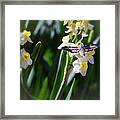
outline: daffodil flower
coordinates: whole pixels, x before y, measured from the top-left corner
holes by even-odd
[[[21,68],[22,68],[26,69],[28,66],[29,65],[33,64],[32,63],[32,59],[30,58],[30,54],[27,52],[26,52],[24,48],[22,50],[21,48],[20,55],[20,64]]]
[[[30,43],[33,43],[30,37],[31,36],[31,32],[29,31],[24,30],[21,34],[20,32],[20,45],[24,45],[28,40]]]
[[[64,47],[75,47],[77,46],[73,43],[69,42],[69,35],[65,36],[64,36],[62,40],[63,43],[58,47],[58,49],[62,49]]]
[[[79,34],[77,35],[81,34],[81,36],[82,36],[80,40],[83,40],[83,38],[89,36],[87,35],[89,34],[85,33],[85,30],[87,33],[88,28],[89,30],[89,26],[88,22],[86,23],[87,22],[78,21],[80,22],[73,23],[65,27],[69,29],[68,30],[64,32],[67,33],[71,33],[73,35]],[[78,32],[77,34],[78,30],[80,30],[79,33]],[[82,31],[83,29],[84,31]]]
[[[69,25],[65,27],[69,30],[65,31],[65,33],[72,33],[72,35],[76,35],[77,33],[76,24],[74,23],[72,23]]]
[[[69,76],[67,80],[67,84],[69,84],[71,80],[72,80],[76,73],[81,73],[82,76],[86,76],[87,71],[88,67],[88,62],[84,61],[86,62],[82,62],[78,59],[76,60],[72,63],[73,67],[70,72]]]
[[[86,52],[84,56],[83,54],[85,53],[80,52],[75,54],[75,57],[79,59],[79,61],[84,62],[88,62],[89,60],[89,63],[94,64],[94,59],[93,54],[94,56],[95,52],[93,49],[92,51]]]
[[[73,72],[76,73],[81,73],[82,76],[86,76],[87,71],[88,67],[88,63],[86,62],[82,62],[78,59],[74,61],[73,64]]]
[[[94,25],[93,27],[93,25],[89,23],[89,20],[81,20],[83,21],[76,22],[76,27],[81,30],[83,29],[86,33],[88,30],[93,30]]]

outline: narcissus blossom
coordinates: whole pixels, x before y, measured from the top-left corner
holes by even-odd
[[[99,47],[95,44],[86,45],[83,40],[84,40],[85,37],[88,37],[89,32],[88,33],[88,29],[90,31],[94,29],[93,28],[94,26],[90,24],[88,20],[77,20],[73,21],[69,20],[65,20],[64,23],[64,25],[66,25],[67,30],[64,32],[68,34],[68,35],[63,37],[61,45],[57,48],[60,49],[62,49],[68,51],[69,55],[71,58],[70,65],[72,65],[69,70],[69,73],[67,79],[67,84],[72,80],[76,73],[80,73],[82,76],[86,76],[88,68],[88,63],[93,64],[94,64],[94,59],[93,55],[95,54],[95,49]]]
[[[88,67],[88,63],[86,62],[82,62],[78,59],[74,61],[73,64],[73,72],[76,73],[81,73],[82,76],[86,76],[87,71]]]
[[[69,42],[69,35],[65,36],[64,36],[62,40],[63,43],[58,47],[58,49],[62,49],[64,47],[73,47],[77,46],[73,43]]]
[[[76,23],[76,28],[80,30],[84,30],[86,32],[89,30],[93,30],[94,25],[93,27],[93,25],[89,23],[89,20],[82,20],[77,22]]]
[[[20,64],[21,68],[22,68],[26,69],[28,66],[29,65],[33,64],[32,63],[32,59],[30,58],[30,54],[27,52],[26,52],[24,48],[22,50],[21,48],[20,55]]]
[[[24,45],[27,41],[31,43],[33,43],[30,37],[31,36],[31,32],[29,31],[24,30],[21,34],[20,32],[20,45]]]

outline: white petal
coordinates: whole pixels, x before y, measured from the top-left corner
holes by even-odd
[[[25,64],[23,67],[25,70],[28,66],[28,64]]]
[[[71,32],[70,29],[66,31],[64,32],[67,33]]]
[[[88,34],[84,33],[82,33],[82,36],[80,40],[83,40],[83,38],[88,36]]]
[[[74,67],[77,63],[79,66],[79,60],[78,59],[76,60],[72,63]]]
[[[68,75],[67,86],[69,84],[75,75],[75,73],[73,69],[70,71],[69,77]]]
[[[20,40],[20,45],[24,45],[27,41],[25,38],[24,40]]]
[[[32,42],[31,38],[26,39],[31,43],[33,43],[33,40]]]
[[[81,53],[78,53],[74,54],[77,59],[78,57],[78,59],[82,57],[80,54]]]
[[[87,70],[80,69],[80,72],[82,76],[86,76]]]
[[[28,66],[27,62],[25,62],[25,61],[21,59],[20,64],[21,68],[22,68],[26,69]]]
[[[65,36],[64,36],[62,40],[64,42],[68,42],[69,40],[69,35]]]
[[[20,37],[20,45],[24,45],[27,41],[21,32]]]
[[[24,47],[23,49],[19,50],[21,51],[21,56],[25,51]]]
[[[77,63],[75,66],[74,64],[73,72],[76,73],[80,73],[80,67]]]
[[[58,49],[62,49],[62,47],[66,46],[66,44],[62,43],[58,48]]]
[[[94,64],[94,57],[92,55],[89,59],[89,62],[92,64]]]
[[[85,33],[82,33],[82,34],[83,37],[87,37],[89,35]]]
[[[20,33],[20,38],[24,36],[22,35],[24,34]]]
[[[84,62],[88,62],[88,58],[86,56],[82,56],[84,57],[80,58],[81,60],[79,61]]]
[[[77,46],[73,43],[67,43],[66,46],[75,47]]]
[[[84,56],[85,52],[84,54],[84,49],[82,47],[79,52],[81,56]]]
[[[88,28],[89,30],[93,30],[93,26],[94,27],[92,24],[88,24]]]
[[[86,76],[87,70],[88,69],[84,70],[86,69],[81,69],[80,67],[80,63],[79,65],[80,61],[78,59],[74,61],[73,64],[73,72],[77,73],[81,73],[82,76]]]
[[[66,26],[66,28],[70,29],[71,27],[70,26]]]
[[[87,62],[88,60],[86,56],[83,55],[85,54],[83,54],[79,52],[80,53],[75,54],[75,56],[79,61],[80,62]]]
[[[77,46],[73,43],[65,43],[63,42],[58,48],[59,49],[63,49],[61,48],[66,46],[69,47],[75,47]]]
[[[31,65],[32,63],[32,59],[29,59],[27,62],[28,65]]]

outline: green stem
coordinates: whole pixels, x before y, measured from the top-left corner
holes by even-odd
[[[60,56],[58,65],[56,74],[55,79],[55,80],[52,91],[50,95],[50,99],[54,98],[53,97],[53,94],[57,80],[58,73],[60,68],[61,59],[62,57],[63,51],[62,49]]]
[[[70,89],[66,98],[66,100],[70,100],[70,99],[72,92],[73,86],[75,82],[75,77],[74,79]]]
[[[68,53],[67,51],[66,58],[66,62],[64,72],[64,74],[61,85],[55,98],[55,100],[58,99],[60,93],[62,88],[65,81],[66,80],[64,80],[67,73],[65,72],[67,72],[68,60]]]

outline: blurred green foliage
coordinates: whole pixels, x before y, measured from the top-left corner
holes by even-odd
[[[29,52],[33,61],[33,64],[26,69],[22,69],[20,76],[21,80],[20,81],[20,99],[23,100],[47,100],[52,99],[67,100],[71,99],[72,100],[99,100],[100,98],[100,45],[96,50],[96,52],[94,56],[95,60],[95,61],[94,65],[89,64],[89,68],[88,69],[87,74],[84,78],[81,74],[76,74],[74,78],[70,83],[71,84],[66,85],[66,73],[69,69],[70,65],[68,67],[68,62],[70,62],[70,59],[68,55],[68,52],[62,50],[58,50],[57,48],[62,42],[62,37],[66,35],[65,30],[66,29],[62,21],[54,20],[53,21],[49,20],[20,20],[20,32],[24,32],[22,31],[25,30],[31,31],[31,35],[30,38],[32,39],[33,43],[31,43],[27,42],[24,46],[20,46],[21,49],[24,48]],[[98,20],[91,20],[90,23],[95,26],[94,27],[94,31],[93,31],[89,34],[88,38],[85,38],[83,42],[85,44],[92,44],[95,39],[99,36],[100,36],[100,21]]]

